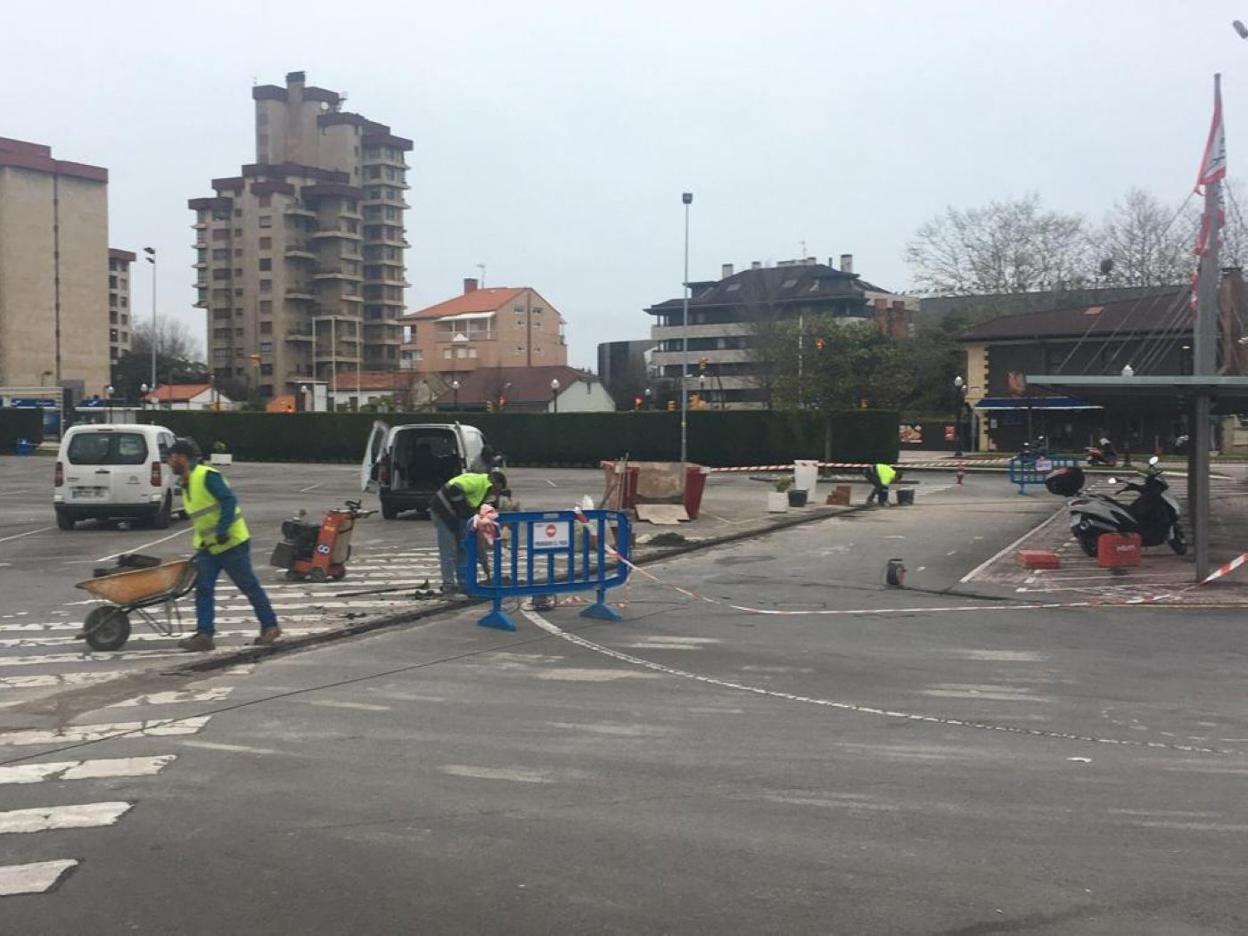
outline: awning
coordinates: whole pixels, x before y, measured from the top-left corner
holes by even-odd
[[[437,318],[438,323],[448,322],[493,319],[496,315],[495,311],[485,312],[463,313],[445,316]]]
[[[991,411],[1015,411],[1036,410],[1069,411],[1101,410],[1102,406],[1072,397],[985,397],[975,404],[976,409]]]

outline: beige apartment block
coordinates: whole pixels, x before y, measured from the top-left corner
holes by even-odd
[[[356,370],[397,370],[402,342],[405,278],[406,153],[413,143],[392,134],[389,127],[342,110],[343,95],[307,85],[303,72],[291,72],[284,87],[269,85],[254,87],[257,163],[242,166],[240,175],[212,180],[215,195],[187,202],[195,214],[198,306],[207,310],[208,357],[219,384],[245,387],[248,393],[264,398],[295,392],[308,379],[326,380],[330,389],[353,387]]]
[[[0,386],[65,386],[80,396],[102,393],[109,380],[109,331],[101,312],[107,305],[108,248],[107,169],[53,158],[49,146],[0,137]]]
[[[464,292],[460,296],[409,314],[404,320],[409,332],[404,348],[403,368],[417,371],[445,375],[468,373],[482,368],[563,366],[568,363],[562,315],[534,289],[527,287],[479,287],[476,278],[464,279]]]
[[[109,357],[111,362],[115,362],[124,354],[132,349],[131,264],[136,260],[136,253],[111,247],[108,252]]]

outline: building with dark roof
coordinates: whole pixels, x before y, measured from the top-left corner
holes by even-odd
[[[736,273],[732,264],[724,264],[719,280],[690,282],[688,324],[684,327],[682,298],[667,299],[644,310],[655,319],[651,331],[655,346],[651,361],[655,377],[678,381],[682,372],[683,340],[687,332],[690,376],[703,400],[715,408],[765,408],[768,404],[767,380],[754,353],[760,339],[759,328],[770,321],[805,319],[822,321],[833,328],[879,323],[881,308],[888,332],[898,333],[897,316],[905,314],[905,300],[861,280],[850,268],[849,255],[843,255],[841,270],[812,258],[780,262],[771,268],[754,261],[749,268]]]
[[[546,366],[482,367],[454,378],[436,401],[440,410],[455,410],[509,412],[611,412],[615,410],[614,403],[602,384],[594,375],[566,365]]]

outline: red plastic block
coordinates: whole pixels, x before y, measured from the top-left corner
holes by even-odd
[[[1097,556],[1098,566],[1105,568],[1120,568],[1140,566],[1142,539],[1139,534],[1106,534],[1099,536],[1097,546]]]
[[[1018,551],[1017,556],[1018,563],[1022,568],[1037,569],[1056,569],[1061,567],[1061,559],[1055,552],[1044,550],[1023,549]]]

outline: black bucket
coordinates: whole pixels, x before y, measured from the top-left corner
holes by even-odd
[[[789,489],[787,493],[789,506],[798,508],[807,506],[808,496],[808,491],[797,489]]]
[[[899,588],[904,587],[904,578],[906,570],[902,559],[898,558],[893,558],[888,561],[886,568],[886,582],[889,586]]]
[[[911,488],[899,488],[896,492],[897,504],[900,506],[910,506],[914,504],[915,491]]]

